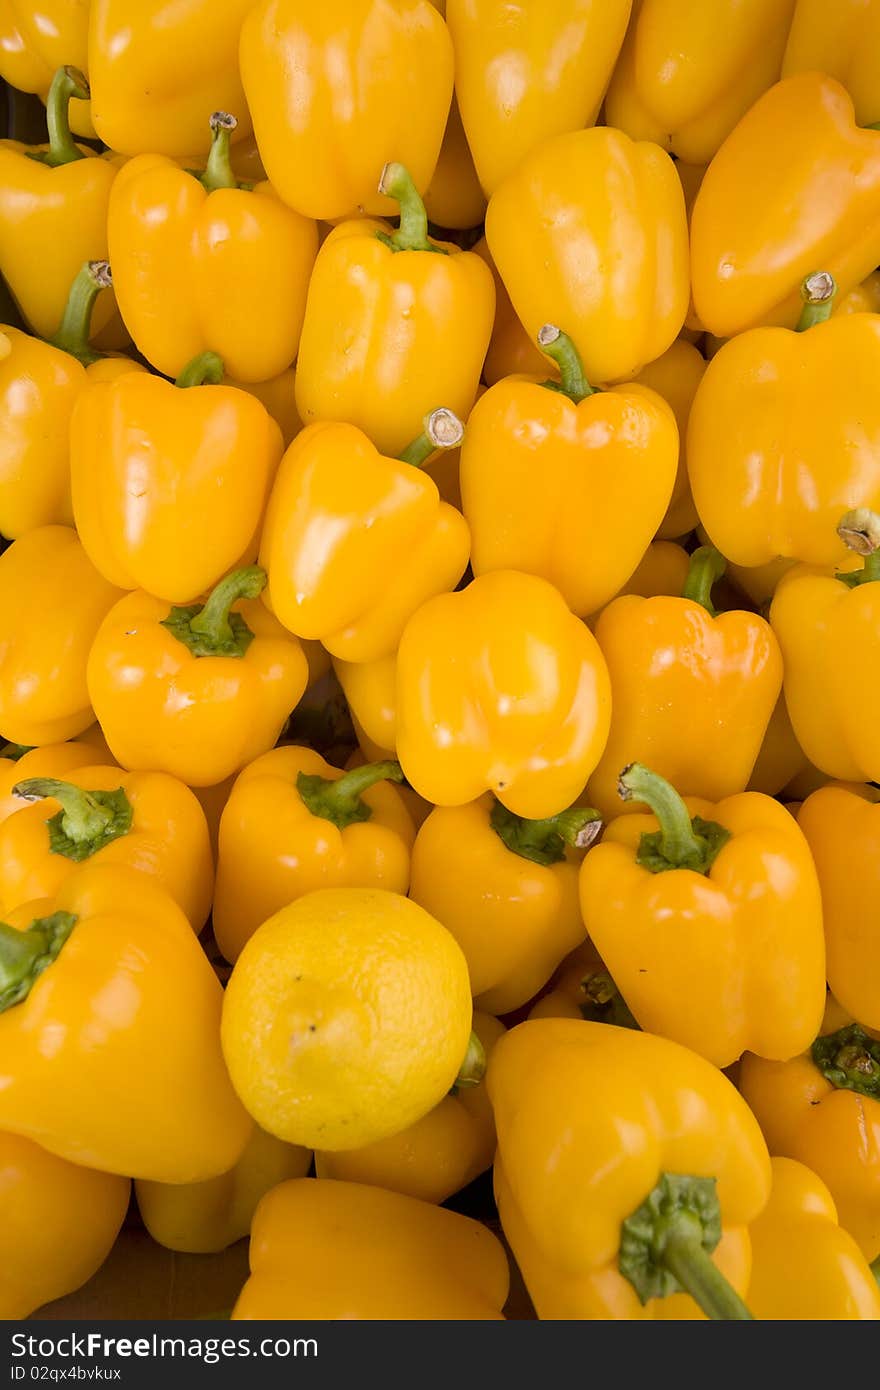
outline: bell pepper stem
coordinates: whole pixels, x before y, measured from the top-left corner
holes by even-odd
[[[49,140],[49,150],[36,156],[51,167],[56,167],[82,159],[86,157],[76,144],[71,133],[69,121],[69,103],[72,98],[87,99],[91,96],[87,77],[78,69],[70,65],[59,68],[54,74],[47,97],[46,109]]]
[[[702,1229],[698,1218],[687,1211],[678,1211],[669,1220],[669,1228],[663,1237],[662,1262],[682,1287],[694,1300],[708,1318],[714,1320],[752,1320],[752,1314],[702,1245]]]
[[[219,647],[233,640],[234,635],[230,620],[230,610],[238,600],[257,598],[265,586],[267,577],[266,573],[260,566],[249,566],[232,572],[216,585],[198,614],[191,619],[190,626],[192,632],[205,639],[211,644]]]
[[[48,797],[58,802],[62,808],[62,826],[67,836],[73,841],[87,841],[101,836],[112,817],[112,812],[100,806],[90,793],[70,783],[51,778],[32,778],[16,784],[12,793],[28,801],[37,801]]]
[[[431,412],[425,419],[423,432],[412,441],[398,456],[400,461],[420,468],[439,450],[450,450],[460,446],[464,435],[464,426],[454,412],[443,406]]]
[[[24,755],[33,750],[34,746],[25,745],[11,742],[6,742],[0,749],[0,758],[12,761],[19,761]]]
[[[20,931],[0,921],[0,1013],[24,1000],[29,993],[36,979],[57,957],[77,921],[74,915],[64,912],[57,912],[47,917],[34,920],[25,931]]]
[[[373,809],[363,800],[361,794],[377,783],[386,779],[400,784],[405,779],[399,762],[389,760],[362,765],[347,772],[341,778],[333,779],[299,772],[297,779],[297,791],[311,814],[331,822],[340,829],[345,829],[348,825],[370,819]]]
[[[48,341],[57,348],[68,353],[86,366],[100,359],[102,354],[97,353],[88,345],[93,308],[98,295],[103,290],[112,287],[112,276],[108,261],[96,260],[84,264],[73,281],[59,328]]]
[[[796,331],[803,332],[816,325],[827,320],[831,314],[836,293],[836,284],[829,272],[819,271],[807,276],[801,284],[801,294],[803,306]]]
[[[458,1090],[471,1088],[480,1084],[485,1074],[487,1061],[484,1047],[476,1032],[472,1030],[470,1035],[466,1052],[458,1073],[451,1089],[451,1093],[456,1094]]]
[[[542,383],[546,389],[558,391],[567,396],[576,404],[597,391],[587,380],[581,359],[573,340],[553,324],[546,324],[538,331],[537,340],[540,349],[559,366],[561,379],[558,383],[553,380]]]
[[[194,357],[182,370],[174,384],[181,389],[205,385],[216,385],[221,383],[224,375],[224,366],[222,358],[215,352],[208,351]]]
[[[811,1057],[814,1065],[835,1088],[848,1090],[880,1102],[880,1040],[874,1039],[857,1023],[851,1023],[830,1034],[818,1036],[812,1044]]]
[[[234,189],[239,187],[231,166],[230,149],[232,132],[236,129],[238,122],[234,115],[224,112],[214,112],[210,119],[210,127],[212,134],[212,142],[205,169],[198,179],[209,193],[221,189]]]
[[[636,862],[653,873],[677,869],[687,869],[706,874],[720,851],[730,837],[730,832],[717,823],[705,821],[698,817],[691,818],[683,800],[669,782],[643,765],[634,762],[622,770],[618,784],[618,793],[624,801],[634,800],[646,803],[659,822],[659,832],[642,834]]]
[[[598,812],[591,808],[572,808],[547,819],[531,820],[517,816],[496,800],[490,816],[491,827],[510,851],[532,862],[547,867],[564,860],[566,847],[587,850],[601,833],[603,823]]]
[[[700,605],[713,617],[717,615],[711,600],[711,591],[714,584],[724,574],[726,567],[726,558],[713,546],[701,546],[690,557],[688,572],[683,590],[683,597]]]
[[[389,234],[377,233],[380,239],[394,251],[424,251],[448,255],[444,249],[431,242],[427,233],[427,215],[424,203],[407,169],[401,163],[389,162],[383,168],[378,187],[379,192],[397,202],[400,209],[400,224],[398,230]]]
[[[580,1011],[585,1020],[601,1022],[638,1031],[640,1027],[609,972],[603,969],[595,971],[583,978],[579,987],[584,999],[580,1006]]]
[[[867,508],[857,508],[845,514],[837,528],[838,536],[850,550],[864,557],[864,564],[861,570],[837,575],[838,579],[852,587],[880,580],[880,515]]]

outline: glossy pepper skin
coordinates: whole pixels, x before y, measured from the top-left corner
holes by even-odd
[[[380,182],[400,200],[402,223],[398,233],[388,224],[366,219],[348,221],[335,228],[322,245],[310,280],[296,375],[296,404],[304,423],[340,420],[359,427],[381,452],[395,457],[420,433],[425,416],[441,404],[465,419],[473,404],[494,321],[495,295],[492,275],[478,256],[427,236],[424,207],[406,170],[400,165],[387,165]]]
[[[453,91],[453,48],[446,25],[429,0],[340,0],[331,8],[305,7],[297,0],[264,0],[252,8],[241,32],[240,71],[266,173],[282,200],[303,215],[330,221],[357,215],[393,215],[397,209],[376,187],[383,165],[397,159],[408,168],[420,193],[426,190],[437,164]]]
[[[243,19],[252,7],[252,0],[190,0],[170,8],[145,0],[91,0],[88,52],[93,122],[104,144],[128,156],[147,153],[178,157],[207,152],[210,141],[205,118],[216,109],[233,112],[239,120],[238,138],[247,138],[251,124],[238,69],[238,42]]]
[[[695,345],[680,336],[663,354],[643,368],[634,383],[649,388],[667,401],[675,416],[679,441],[678,467],[669,506],[656,532],[658,540],[668,540],[684,536],[698,524],[698,514],[691,495],[687,469],[687,428],[691,406],[706,368],[706,361]]]
[[[655,541],[650,544],[636,569],[618,595],[636,595],[643,598],[662,596],[677,596],[681,594],[687,581],[690,558],[684,547],[672,541]]]
[[[470,1218],[402,1195],[354,1183],[306,1178],[278,1186],[259,1203],[251,1232],[250,1275],[233,1310],[231,1320],[300,1319],[305,1318],[375,1320],[499,1320],[508,1293],[509,1271],[503,1247],[485,1226]]]
[[[74,519],[87,554],[102,574],[121,589],[142,589],[172,603],[189,603],[239,562],[252,558],[266,500],[282,450],[280,430],[260,402],[246,392],[218,384],[223,365],[214,354],[205,354],[173,384],[147,373],[92,385],[79,394],[71,423],[71,467]]]
[[[525,821],[510,814],[488,794],[467,805],[435,808],[419,830],[413,850],[410,896],[453,933],[467,958],[472,991],[480,1006],[491,1013],[506,1014],[523,1005],[544,985],[564,957],[584,940],[584,928],[578,901],[578,848],[586,848],[602,827],[594,812],[575,808],[547,821]]]
[[[141,1217],[151,1237],[165,1248],[184,1253],[204,1254],[222,1251],[249,1234],[254,1211],[264,1195],[278,1184],[291,1179],[305,1177],[311,1165],[312,1151],[282,1142],[255,1126],[244,1150],[234,1167],[226,1173],[199,1183],[173,1184],[142,1180],[135,1182],[135,1193]]]
[[[143,154],[128,162],[117,177],[109,203],[107,232],[120,311],[134,342],[152,365],[167,376],[176,377],[193,358],[206,351],[217,352],[233,380],[262,383],[289,368],[297,353],[309,278],[318,248],[317,225],[284,205],[266,181],[243,189],[229,165],[229,140],[236,123],[233,116],[220,111],[212,116],[213,145],[205,171],[198,177],[161,155]]]
[[[307,684],[308,667],[300,645],[256,599],[265,583],[265,573],[256,566],[234,572],[217,586],[204,606],[172,607],[142,590],[126,596],[108,613],[95,638],[88,662],[89,694],[113,755],[129,770],[161,770],[196,788],[220,783],[273,746]]]
[[[113,1246],[129,1205],[130,1181],[124,1177],[96,1171],[67,1162],[17,1134],[0,1133],[0,1188],[7,1208],[0,1245],[0,1320],[26,1319],[41,1306],[76,1290],[97,1272]]]
[[[806,756],[796,739],[783,695],[781,695],[768,722],[767,729],[747,786],[747,790],[760,792],[775,797],[799,774],[805,771],[809,764]]]
[[[453,97],[443,141],[434,173],[424,195],[424,202],[429,221],[435,226],[458,230],[465,230],[480,226],[484,219],[487,201],[476,174],[471,153],[463,127],[458,103]]]
[[[597,383],[630,379],[668,348],[682,327],[688,305],[688,239],[683,191],[671,158],[655,144],[633,142],[619,130],[597,128],[554,137],[530,154],[493,194],[487,211],[486,234],[490,250],[517,314],[533,337],[548,320],[564,328],[576,345],[589,381]]]
[[[635,0],[632,20],[605,100],[606,121],[636,139],[654,141],[688,164],[707,163],[755,101],[778,78],[795,0],[724,0],[711,6],[696,4],[691,0]]]
[[[768,623],[756,613],[742,610],[716,614],[710,600],[711,584],[724,566],[720,555],[705,547],[693,556],[682,596],[660,596],[644,599],[628,594],[609,603],[595,623],[595,634],[611,675],[612,711],[610,734],[598,766],[589,781],[589,797],[605,817],[621,813],[616,780],[627,761],[641,761],[672,782],[682,794],[717,799],[745,790],[782,687],[783,668],[779,645]]]
[[[396,696],[397,661],[395,653],[372,662],[354,663],[334,659],[333,668],[345,696],[359,745],[367,759],[373,761],[396,756],[397,701]]]
[[[773,1179],[770,1202],[750,1228],[753,1261],[748,1300],[757,1320],[880,1320],[880,1292],[876,1279],[853,1238],[838,1225],[837,1210],[827,1186],[814,1172],[792,1158],[776,1157],[771,1160]]]
[[[286,451],[268,504],[259,557],[269,576],[266,599],[282,624],[300,638],[319,639],[334,657],[366,663],[392,654],[410,615],[432,596],[454,588],[466,568],[471,538],[462,515],[440,499],[436,484],[414,462],[384,456],[353,424],[319,423],[306,427]],[[451,443],[460,442],[461,426],[447,411],[434,412],[443,429],[449,421]],[[432,453],[435,446],[430,439],[424,447]]]
[[[428,1202],[442,1203],[491,1167],[495,1149],[494,1116],[483,1080],[474,1085],[456,1087],[429,1113],[403,1131],[359,1149],[315,1153],[316,1177],[367,1184]],[[474,1011],[473,1026],[487,1059],[505,1030],[503,1023],[489,1014]]]
[[[483,368],[483,378],[489,387],[506,377],[517,374],[531,375],[545,373],[552,377],[557,370],[538,346],[537,341],[529,336],[513,308],[507,291],[490,254],[484,235],[472,248],[486,263],[492,273],[496,291],[496,308],[493,329]]]
[[[595,0],[545,0],[538,6],[504,0],[447,0],[446,15],[455,50],[457,96],[478,175],[487,194],[491,194],[537,146],[550,137],[593,125],[625,34],[632,0],[599,3]]]
[[[82,862],[122,864],[155,877],[181,907],[196,932],[202,929],[210,911],[213,883],[213,865],[206,818],[194,794],[180,782],[164,773],[147,772],[123,773],[118,767],[91,765],[71,769],[62,776],[31,776],[27,767],[21,767],[13,792],[21,808],[0,823],[0,912],[7,912],[33,900],[53,897]]]
[[[766,1204],[770,1189],[770,1162],[755,1119],[727,1079],[697,1055],[666,1040],[629,1029],[571,1019],[537,1019],[516,1026],[497,1045],[486,1077],[499,1135],[494,1184],[502,1223],[540,1318],[574,1320],[694,1319],[702,1316],[696,1304],[667,1273],[666,1255],[647,1250],[641,1296],[617,1261],[632,1269],[646,1236],[661,1236],[654,1249],[671,1253],[661,1239],[690,1217],[694,1235],[703,1234],[702,1263],[723,1272],[741,1295],[747,1289],[750,1266],[748,1227]],[[645,1201],[654,1194],[666,1208],[669,1225]],[[723,1317],[747,1317],[735,1295]]]
[[[803,278],[819,268],[832,274],[842,295],[859,283],[880,262],[880,133],[856,127],[851,98],[839,83],[818,71],[795,75],[771,87],[744,116],[711,162],[695,200],[691,221],[691,264],[694,307],[705,330],[725,338],[760,324],[796,325],[800,308],[797,291]]]
[[[0,1020],[3,1059],[0,1092],[0,1127],[39,1142],[59,1157],[107,1172],[169,1182],[189,1182],[220,1175],[235,1164],[250,1134],[251,1123],[232,1090],[220,1049],[221,987],[185,916],[158,883],[128,867],[101,863],[83,866],[65,882],[54,899],[36,900],[11,912],[2,927],[4,962]]]
[[[311,749],[292,745],[275,748],[250,764],[239,774],[221,818],[213,919],[216,940],[225,957],[232,963],[260,924],[300,896],[320,888],[339,887],[375,888],[405,894],[409,885],[409,858],[415,827],[394,782],[403,780],[397,763],[379,763],[344,774]]]
[[[27,746],[58,742],[76,736],[95,722],[86,682],[86,666],[89,652],[101,622],[121,595],[92,565],[73,529],[60,526],[45,526],[28,532],[0,554],[0,733],[5,739]]]
[[[87,72],[89,4],[78,0],[44,0],[37,6],[29,0],[0,0],[0,75],[17,90],[36,94],[46,103],[54,75],[63,64],[71,64],[83,72]],[[70,126],[77,134],[93,137],[95,133],[91,120],[90,107],[85,99],[75,99],[70,107]]]
[[[845,87],[854,102],[857,124],[867,127],[880,119],[880,61],[880,10],[872,0],[840,0],[832,6],[825,5],[822,0],[797,0],[783,60],[782,75],[786,77],[797,72],[821,71],[834,78]]]
[[[631,383],[598,393],[588,384],[572,341],[552,325],[543,326],[538,338],[547,353],[561,362],[561,382],[512,377],[491,387],[475,406],[469,418],[462,449],[460,474],[464,514],[472,534],[472,569],[477,576],[496,570],[513,570],[538,575],[554,584],[575,614],[586,617],[612,598],[635,570],[662,521],[671,498],[678,456],[678,431],[672,411],[651,389]]]
[[[610,718],[610,685],[605,661],[590,631],[571,614],[559,592],[543,579],[510,571],[496,571],[476,579],[461,592],[431,599],[410,619],[401,638],[397,668],[397,753],[407,779],[418,793],[437,806],[460,806],[491,790],[513,815],[537,819],[556,815],[574,801],[599,759],[607,737]]]
[[[637,764],[621,773],[621,797],[648,800],[656,814],[619,817],[607,827],[602,843],[589,852],[580,870],[580,903],[586,929],[640,1026],[693,1049],[720,1068],[731,1064],[747,1049],[781,1061],[793,1057],[815,1038],[825,1006],[825,957],[820,889],[807,842],[787,809],[756,792],[729,797],[715,805],[692,797],[684,803],[667,783]]]

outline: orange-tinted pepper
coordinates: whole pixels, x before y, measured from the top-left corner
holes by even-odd
[[[854,102],[858,124],[867,126],[880,119],[880,61],[880,10],[874,0],[836,0],[832,6],[821,0],[797,0],[782,66],[783,77],[799,72],[820,71],[833,77],[845,87]]]

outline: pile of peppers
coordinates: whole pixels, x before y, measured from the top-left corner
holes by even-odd
[[[0,77],[46,115],[44,141],[0,140],[0,263],[10,321],[0,327],[0,924],[0,1317],[20,1320],[87,1283],[133,1225],[173,1252],[216,1253],[250,1237],[250,1276],[226,1317],[252,1319],[880,1320],[880,345],[880,0],[338,0],[325,8],[307,0],[1,0]],[[458,1074],[441,1060],[462,1038],[416,1030],[420,963],[376,936],[369,968],[389,992],[358,1003],[355,1066],[366,1066],[388,1029],[438,1076],[415,1107],[409,1078],[383,1072],[383,1105],[401,1118],[375,1134],[360,1111],[308,1123],[326,1104],[304,1035],[356,1025],[287,1009],[290,962],[309,931],[352,992],[345,952],[363,905],[427,934],[464,999],[455,1027],[472,1033]],[[230,1041],[255,978],[263,1022]],[[528,1292],[527,1312],[507,1302],[512,1268]]]

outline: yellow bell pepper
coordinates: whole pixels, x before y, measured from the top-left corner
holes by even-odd
[[[493,1112],[483,1080],[473,1085],[457,1086],[429,1113],[402,1132],[359,1149],[331,1152],[315,1152],[316,1177],[367,1184],[429,1202],[442,1203],[491,1167],[496,1144]],[[488,1014],[474,1011],[473,1028],[487,1059],[506,1028],[500,1021]]]
[[[107,233],[119,310],[138,349],[158,371],[175,378],[197,355],[212,350],[222,358],[226,372],[237,381],[263,382],[289,368],[297,353],[309,280],[318,247],[317,224],[283,205],[268,182],[244,189],[238,182],[230,164],[230,136],[236,126],[235,116],[217,111],[211,116],[212,146],[204,172],[196,174],[161,156],[145,154],[128,161],[115,181],[109,203]]]
[[[646,598],[661,596],[677,596],[682,593],[687,582],[690,563],[690,556],[683,546],[671,541],[659,540],[650,544],[636,569],[616,596],[634,595]]]
[[[424,193],[424,204],[428,219],[436,227],[463,230],[479,227],[484,220],[487,201],[476,174],[471,153],[463,127],[457,100],[453,97],[444,137],[436,167],[430,183]]]
[[[601,756],[610,725],[610,683],[603,655],[589,629],[573,616],[557,590],[544,579],[511,571],[496,571],[476,579],[461,592],[430,598],[408,622],[399,646],[397,680],[397,753],[406,778],[418,793],[437,806],[461,806],[490,790],[512,814],[536,820],[554,816],[572,804]]]
[[[778,557],[762,565],[750,567],[727,564],[726,577],[740,594],[745,596],[758,611],[766,612],[778,584],[782,577],[797,561],[789,557]],[[698,533],[705,544],[711,543],[700,527]]]
[[[375,888],[405,894],[409,885],[409,860],[415,832],[412,821],[394,782],[403,781],[397,762],[378,762],[343,773],[310,749],[292,745],[273,749],[247,766],[239,775],[221,818],[213,917],[214,936],[225,958],[233,962],[259,925],[296,898],[320,888],[341,887]]]
[[[303,1179],[279,1185],[260,1202],[251,1231],[250,1275],[233,1310],[231,1320],[300,1319],[411,1320],[500,1320],[508,1292],[509,1272],[504,1248],[487,1227],[465,1216],[395,1193],[354,1183],[315,1179]]]
[[[493,329],[483,368],[483,378],[489,387],[506,377],[518,374],[533,375],[545,373],[551,376],[558,375],[558,369],[553,361],[549,361],[534,339],[529,336],[513,308],[509,296],[491,256],[484,235],[472,249],[484,260],[492,273],[496,291],[496,307]]]
[[[562,959],[584,940],[585,931],[578,902],[578,854],[596,839],[602,827],[596,812],[576,807],[544,820],[530,821],[512,814],[488,794],[466,806],[435,808],[419,830],[413,847],[410,896],[452,932],[464,952],[477,1005],[490,1013],[507,1014],[525,1004],[544,986]]]
[[[873,313],[880,313],[880,271],[874,271],[846,295],[837,297],[832,310],[832,314],[843,315],[868,312]]]
[[[5,1132],[0,1135],[0,1169],[5,1209],[0,1246],[0,1320],[24,1320],[43,1305],[78,1289],[100,1268],[112,1248],[128,1208],[130,1185],[128,1178],[98,1171],[65,1161],[25,1138]]]
[[[257,399],[248,393],[218,384],[224,367],[218,355],[205,352],[186,367],[174,385],[156,376],[144,374],[88,385],[78,396],[71,422],[71,471],[74,519],[87,554],[102,574],[121,589],[139,589],[175,604],[188,603],[214,585],[230,569],[253,558],[266,501],[282,451],[280,430]]]
[[[858,123],[867,127],[880,119],[880,9],[874,0],[837,0],[830,6],[823,0],[797,0],[783,60],[782,73],[786,77],[794,73],[820,71],[834,78],[844,86],[853,100]]]
[[[301,647],[257,599],[265,583],[265,572],[254,566],[235,571],[221,580],[204,604],[175,608],[141,590],[127,595],[111,609],[96,635],[89,656],[87,676],[90,697],[114,757],[129,770],[163,770],[194,788],[222,782],[274,745],[307,684],[307,664]]]
[[[683,192],[672,159],[656,145],[634,142],[618,130],[598,128],[553,137],[531,153],[492,195],[485,220],[489,249],[519,317],[532,336],[548,321],[564,327],[579,352],[589,382],[629,380],[670,346],[682,327],[688,307],[688,236]]]
[[[49,777],[62,778],[80,768],[113,762],[108,752],[105,757],[100,756],[94,744],[87,737],[70,741],[31,747],[10,743],[0,748],[0,825],[23,808],[18,796],[13,794],[13,788],[21,780],[36,777]]]
[[[618,597],[603,610],[595,625],[596,638],[607,664],[612,688],[612,719],[607,744],[587,787],[590,800],[605,817],[621,813],[616,784],[622,767],[633,759],[647,764],[686,794],[716,800],[745,790],[781,690],[784,669],[778,643],[768,623],[759,615],[741,610],[716,614],[711,601],[711,587],[723,571],[723,556],[705,546],[693,554],[682,597]]]
[[[775,797],[797,776],[808,767],[808,759],[796,739],[783,694],[779,696],[769,722],[746,789]]]
[[[235,114],[239,121],[238,138],[247,138],[252,128],[239,74],[238,47],[242,23],[254,0],[188,0],[184,5],[167,7],[150,0],[91,0],[88,52],[93,121],[99,137],[109,147],[126,155],[153,153],[176,157],[207,153],[209,138],[205,120],[217,108]]]
[[[168,1182],[191,1182],[223,1174],[239,1159],[252,1127],[231,1086],[220,1050],[221,987],[185,916],[161,886],[149,876],[120,865],[92,863],[69,877],[53,899],[37,900],[14,910],[1,925],[0,1042],[3,1057],[0,1090],[0,1128],[33,1139],[62,1158],[107,1172]]]
[[[750,1315],[742,1301],[751,1271],[748,1226],[766,1205],[770,1190],[770,1161],[756,1121],[729,1081],[705,1060],[673,1043],[635,1030],[570,1019],[540,1019],[520,1024],[498,1042],[486,1077],[499,1135],[494,1185],[502,1224],[540,1318],[562,1320],[697,1319],[747,1319]]]
[[[261,402],[270,416],[276,423],[281,431],[283,444],[286,449],[303,427],[295,402],[295,368],[290,368],[263,382],[242,382],[231,379],[224,374],[223,383],[244,390]]]
[[[18,90],[36,94],[47,104],[53,78],[61,65],[70,64],[85,73],[87,69],[88,51],[89,0],[42,0],[36,5],[30,0],[0,0],[0,76]],[[88,100],[78,97],[70,106],[70,127],[78,134],[89,137],[95,136]]]
[[[504,0],[447,0],[446,15],[455,50],[457,96],[467,137],[482,186],[489,195],[542,143],[553,136],[594,125],[626,31],[632,0],[542,0],[538,6]]]
[[[693,797],[684,802],[667,780],[635,763],[620,773],[620,798],[647,802],[654,815],[620,817],[607,826],[602,842],[587,855],[580,869],[580,903],[586,929],[640,1026],[693,1049],[720,1068],[730,1065],[748,1048],[763,1056],[787,1060],[811,1043],[821,1022],[825,1003],[825,956],[820,888],[808,846],[793,817],[777,801],[754,792],[727,797],[716,805]]]
[[[213,886],[213,864],[206,819],[194,794],[180,782],[164,773],[146,772],[125,773],[117,767],[92,764],[69,769],[64,777],[31,775],[27,766],[21,767],[11,794],[18,799],[19,809],[0,823],[0,912],[7,912],[34,899],[54,897],[79,863],[87,861],[121,864],[154,876],[182,909],[196,932],[201,931],[210,912]]]
[[[198,1183],[170,1184],[143,1179],[135,1182],[135,1193],[141,1217],[151,1237],[167,1249],[185,1253],[204,1254],[222,1251],[249,1234],[256,1207],[265,1194],[282,1182],[307,1176],[313,1157],[310,1150],[284,1143],[255,1126],[244,1150],[234,1167],[224,1174]]]
[[[770,1202],[750,1228],[753,1263],[748,1298],[755,1317],[761,1320],[880,1320],[880,1289],[870,1267],[852,1237],[838,1225],[836,1206],[824,1181],[802,1164],[789,1158],[776,1157],[771,1160],[773,1177]]]
[[[454,588],[467,566],[470,534],[461,514],[440,499],[436,484],[419,468],[438,448],[457,447],[463,431],[459,421],[449,410],[437,409],[425,420],[424,431],[397,459],[382,455],[356,426],[333,422],[313,424],[302,431],[284,456],[267,508],[259,559],[269,574],[266,601],[286,628],[301,638],[319,639],[332,655],[348,661],[369,662],[394,653],[408,617],[432,596]]]
[[[381,185],[400,203],[401,225],[397,232],[388,224],[366,219],[347,221],[336,227],[322,244],[310,282],[296,375],[296,405],[305,424],[321,421],[342,421],[359,427],[381,452],[395,457],[421,431],[423,418],[441,404],[465,419],[473,406],[494,319],[494,282],[480,257],[428,237],[425,209],[405,168],[393,163],[382,172]]]
[[[72,528],[47,526],[30,531],[0,554],[0,736],[26,746],[59,742],[85,731],[95,720],[86,682],[87,658],[100,624],[121,595],[92,565]]]
[[[678,428],[679,448],[676,478],[667,512],[657,530],[657,536],[661,541],[685,536],[698,524],[698,514],[691,495],[687,469],[686,439],[690,409],[707,365],[699,350],[691,343],[680,337],[662,355],[642,369],[634,381],[658,393],[672,408]]]
[[[407,167],[420,194],[428,187],[437,163],[453,93],[453,50],[447,27],[429,0],[338,0],[332,7],[304,6],[297,0],[245,0],[251,11],[242,29],[240,53],[241,74],[263,163],[270,180],[284,202],[306,216],[331,221],[346,217],[395,215],[397,208],[377,183],[384,165],[396,159]]]
[[[638,1028],[637,1022],[591,941],[587,940],[562,962],[552,980],[550,989],[540,996],[529,1010],[528,1018],[570,1018],[615,1025],[619,1027]]]
[[[334,657],[333,668],[345,696],[358,742],[368,761],[379,761],[396,756],[397,703],[396,699],[397,659],[395,654],[369,662],[346,662]]]
[[[806,72],[786,79],[767,90],[743,117],[710,164],[695,201],[691,218],[691,261],[694,308],[705,330],[725,338],[768,322],[794,328],[800,311],[799,288],[804,278],[819,268],[832,274],[842,295],[847,293],[880,263],[880,133],[855,126],[852,101],[841,85],[821,72]]]
[[[597,393],[586,379],[576,348],[567,334],[546,323],[537,336],[541,347],[560,366],[561,382],[512,377],[488,389],[469,417],[461,454],[460,476],[464,514],[471,531],[473,573],[478,576],[497,570],[515,570],[545,578],[556,586],[575,615],[588,616],[613,597],[634,571],[661,524],[671,498],[678,459],[678,432],[672,409],[648,387],[631,383]]]
[[[632,21],[606,96],[605,115],[608,124],[626,132],[633,139],[653,141],[689,164],[707,163],[759,96],[778,79],[795,0],[723,0],[710,6],[691,0],[635,0]]]

